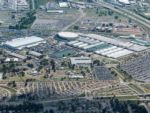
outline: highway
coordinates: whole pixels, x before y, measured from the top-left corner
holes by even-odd
[[[128,10],[121,8],[123,11],[127,12],[137,17],[137,18],[134,17],[130,15],[128,15],[127,13],[125,13],[119,10],[119,9],[114,8],[114,5],[110,5],[110,4],[100,1],[94,3],[100,4],[99,5],[109,8],[123,15],[125,15],[127,17],[132,19],[146,26],[146,27],[150,28],[150,25],[149,24],[150,24],[150,21],[136,14],[129,11]],[[137,18],[139,18],[142,19],[143,21],[139,20]],[[146,21],[147,23],[143,22],[143,21]],[[119,8],[118,6],[117,8]],[[146,24],[149,23],[149,24]]]

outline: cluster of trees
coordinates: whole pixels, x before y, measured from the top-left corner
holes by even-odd
[[[50,69],[48,69],[47,68],[46,73],[49,73],[50,75]]]
[[[66,62],[64,60],[61,64],[61,66],[67,66]]]
[[[116,99],[114,100],[110,100],[111,107],[113,108],[113,111],[121,113],[129,113],[128,109],[127,108],[127,103],[122,103],[118,101],[120,100]]]
[[[9,82],[7,85],[9,86],[16,87],[16,85],[15,81],[11,81],[13,82]]]
[[[79,26],[74,26],[74,30],[78,30],[79,28]]]
[[[52,58],[51,62],[52,70],[55,72],[56,71],[55,66],[55,62]]]
[[[118,65],[117,67],[119,70],[121,72],[130,79],[132,79],[132,76],[131,76]]]
[[[23,71],[19,73],[21,75],[19,76],[23,76],[21,77],[25,76],[25,71],[24,73]]]
[[[93,65],[100,66],[104,66],[105,64],[104,63],[99,61],[100,60],[94,60],[93,63]]]
[[[81,73],[85,78],[86,75],[84,71],[81,71]]]
[[[11,26],[10,24],[9,29],[18,29],[18,30],[22,29],[26,29],[30,27],[29,25],[30,25],[34,22],[36,18],[35,13],[36,12],[32,11],[28,13],[27,12],[27,17],[22,17],[18,23],[19,24],[14,25],[16,26]]]
[[[42,77],[47,78],[49,77],[48,74],[46,74]]]
[[[88,67],[85,67],[86,70],[89,74],[90,72],[90,71]]]
[[[117,76],[117,73],[110,68],[108,68],[111,72],[112,75]]]
[[[43,66],[48,65],[49,65],[48,59],[42,59],[40,63],[40,65],[45,65]]]
[[[4,54],[3,53],[3,50],[0,50],[0,55]]]
[[[99,12],[99,9],[97,9],[96,12],[97,15],[99,13],[99,16],[104,16],[102,15],[107,16],[107,15],[112,16],[114,13],[115,12],[111,10],[107,11],[101,11]]]
[[[136,104],[130,104],[131,109],[136,113],[148,113],[144,106],[140,106],[139,103],[139,102]]]
[[[10,104],[12,105],[0,105],[0,111],[5,111],[6,113],[10,111],[15,111],[15,113],[20,112],[25,112],[23,113],[28,112],[32,112],[36,113],[42,111],[43,111],[43,104],[39,104],[27,102],[23,102],[23,104],[15,105]]]
[[[26,82],[30,82],[35,81],[35,79],[26,79]]]
[[[65,77],[63,77],[62,79],[61,77],[61,81],[62,81],[67,78]]]
[[[16,67],[15,69],[15,64],[13,63],[9,63],[11,64],[3,64],[2,67],[1,71],[4,72],[17,72]]]
[[[26,79],[25,84],[26,87],[27,85],[27,83],[30,82],[37,80],[35,79]]]
[[[34,68],[34,65],[32,63],[28,63],[27,66],[31,68]]]
[[[145,16],[143,13],[139,13],[138,11],[134,9],[135,13],[149,20],[150,20],[150,17]]]
[[[52,109],[48,110],[50,111],[47,110],[43,113],[54,113],[54,110]]]
[[[113,23],[106,24],[104,23],[103,22],[102,27],[108,27],[113,25]]]
[[[27,56],[27,60],[31,60],[33,58],[31,56]]]

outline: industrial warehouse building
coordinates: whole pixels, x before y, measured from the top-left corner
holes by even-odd
[[[119,3],[127,5],[131,5],[130,4],[129,0],[118,0]]]
[[[66,11],[60,10],[48,10],[47,13],[52,14],[62,14],[66,13]]]
[[[72,64],[79,65],[90,65],[92,62],[90,57],[70,57],[71,64],[74,65]]]
[[[19,50],[24,48],[25,47],[29,48],[30,47],[35,46],[41,43],[45,43],[47,42],[43,39],[39,37],[33,36],[29,37],[21,38],[13,39],[12,41],[8,41],[2,45],[4,46],[2,47],[7,47],[13,49],[19,49]]]
[[[125,42],[118,40],[102,36],[94,34],[84,34],[80,33],[78,34],[80,38],[76,39],[76,40],[65,43],[68,45],[76,48],[81,49],[88,52],[92,52],[96,54],[104,56],[110,58],[118,59],[123,58],[127,56],[131,55],[135,52],[141,52],[147,49],[148,48],[143,45],[142,46],[143,42],[145,45],[149,43],[147,41],[147,43],[142,41],[142,44],[139,45],[139,44],[134,44],[133,41],[129,42]],[[138,43],[140,42],[138,39]],[[137,41],[135,42],[137,43]]]
[[[60,9],[61,8],[68,8],[69,6],[68,2],[59,2]]]

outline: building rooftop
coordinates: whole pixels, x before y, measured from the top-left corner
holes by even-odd
[[[59,5],[62,9],[63,7],[66,8],[64,7],[69,7],[67,2],[59,2]]]
[[[19,50],[19,48],[31,46],[33,43],[33,45],[36,44],[40,43],[41,41],[45,41],[45,40],[39,37],[33,36],[30,37],[20,38],[15,39],[11,41],[5,42],[7,43],[3,44],[14,48],[18,48]]]
[[[42,55],[42,54],[34,51],[30,51],[29,54],[32,55],[37,56],[38,57]]]
[[[87,64],[92,63],[91,58],[89,57],[70,57],[71,63],[72,64],[84,64],[89,63]]]

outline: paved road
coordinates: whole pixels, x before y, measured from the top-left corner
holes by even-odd
[[[131,13],[130,11],[130,14],[131,14],[141,19],[142,19],[143,21],[137,19],[138,18],[132,17],[134,16],[128,15],[128,14],[123,12],[118,9],[114,8],[114,5],[111,5],[107,3],[100,1],[96,2],[94,3],[96,3],[103,6],[111,9],[123,15],[125,15],[125,16],[130,18],[144,25],[149,28],[150,28],[150,25],[148,24],[147,24],[148,22],[149,24],[150,22],[150,21],[134,13]],[[128,10],[120,8],[122,9],[122,10],[129,13],[129,10],[128,12]],[[144,20],[145,22],[146,20],[147,23],[145,23],[144,21],[143,23]]]
[[[67,30],[68,29],[80,20],[84,17],[86,16],[86,15],[81,8],[79,9],[80,13],[80,17],[75,21],[67,26],[61,30],[62,32]]]

